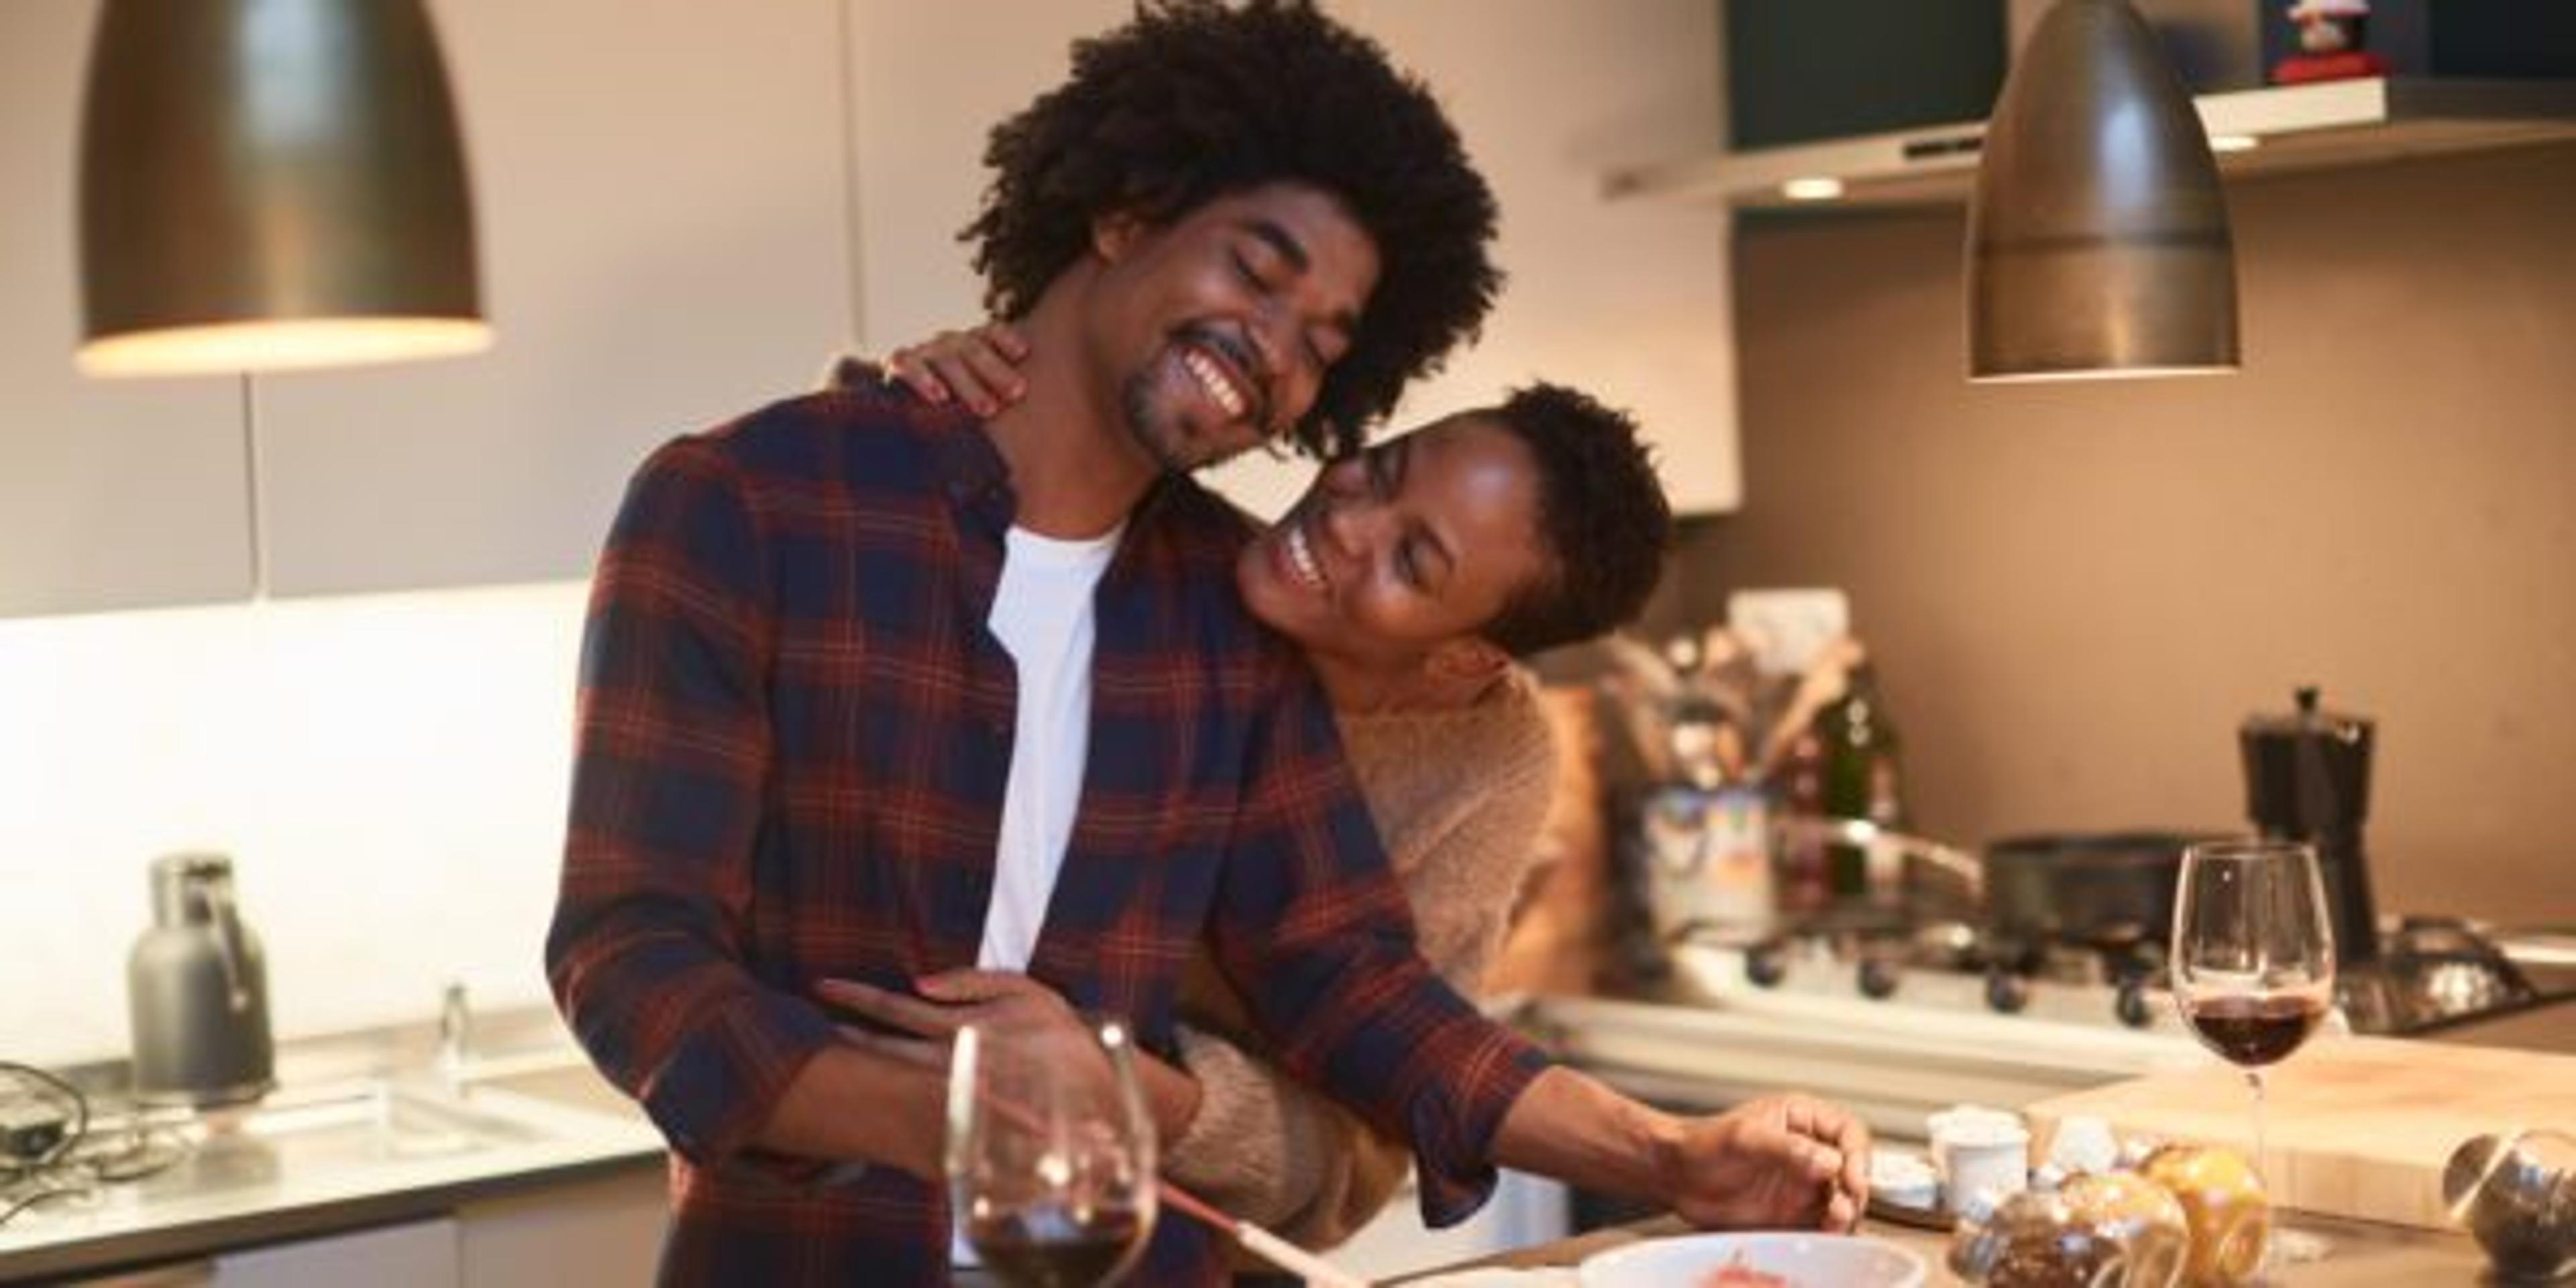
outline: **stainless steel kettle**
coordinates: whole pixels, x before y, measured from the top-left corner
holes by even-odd
[[[274,1051],[266,996],[264,958],[257,936],[242,922],[235,903],[231,859],[218,854],[182,853],[156,860],[150,869],[154,924],[139,937],[129,955],[128,976],[135,1095],[146,1102],[214,1106],[258,1099],[274,1086]]]

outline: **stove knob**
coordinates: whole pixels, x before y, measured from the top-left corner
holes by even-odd
[[[1986,976],[1985,999],[1992,1010],[2005,1014],[2017,1014],[2025,1010],[2031,999],[2030,984],[2022,976],[2006,971],[1992,971]]]
[[[1769,988],[1777,986],[1786,978],[1787,966],[1785,950],[1778,945],[1764,945],[1750,950],[1746,954],[1745,969],[1748,979],[1758,987]]]
[[[2153,1022],[2153,1015],[2143,983],[2134,979],[2120,983],[2115,996],[2115,1014],[2121,1023],[2131,1028],[2146,1028]]]
[[[1858,971],[1858,988],[1863,995],[1874,1000],[1885,1000],[1897,991],[1899,980],[1897,968],[1891,963],[1881,959],[1871,958],[1863,961]]]

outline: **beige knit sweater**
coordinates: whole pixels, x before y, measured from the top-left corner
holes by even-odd
[[[1549,728],[1531,676],[1516,669],[1474,706],[1460,710],[1338,717],[1344,748],[1415,916],[1422,955],[1452,986],[1470,995],[1499,944],[1548,807],[1554,764]],[[1344,1241],[1384,1205],[1406,1173],[1410,1154],[1260,1057],[1271,1048],[1252,1031],[1241,1003],[1202,954],[1185,991],[1181,1052],[1204,1094],[1195,1120],[1167,1150],[1165,1169],[1176,1180],[1229,1211],[1312,1248]]]

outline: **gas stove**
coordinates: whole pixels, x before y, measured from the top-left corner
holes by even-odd
[[[1866,1002],[1890,1011],[1982,1014],[2056,1024],[2183,1034],[2163,987],[2161,960],[2139,964],[2065,946],[2034,948],[1990,944],[1967,927],[1949,924],[1903,934],[1806,934],[1737,945],[1684,941],[1669,951],[1673,985],[1685,998],[1737,1005],[1759,997],[1785,1004],[1798,998]]]
[[[1794,931],[1750,939],[1685,937],[1667,948],[1672,987],[1685,999],[1737,1005],[1755,997],[1857,999],[1902,1012],[1971,1013],[2152,1033],[2184,1033],[2167,990],[2163,943],[2135,935],[2113,935],[2090,941],[2040,940],[1994,933],[1956,920],[1909,925],[1881,914],[1813,918]],[[2409,918],[2385,930],[2375,959],[2338,972],[2337,1006],[2352,1031],[2383,1035],[2419,1035],[2576,995],[2576,981],[2543,977],[2538,984],[2474,925],[2457,919]]]

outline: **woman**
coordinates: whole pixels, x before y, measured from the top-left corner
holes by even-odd
[[[1472,993],[1500,941],[1548,803],[1554,756],[1532,677],[1514,659],[1600,634],[1634,616],[1657,582],[1672,522],[1649,456],[1631,420],[1570,389],[1539,383],[1495,406],[1462,412],[1326,465],[1290,512],[1247,544],[1235,572],[1249,611],[1304,648],[1334,708],[1346,753],[1416,917],[1421,953],[1459,991]],[[1165,1152],[1165,1173],[1231,1212],[1314,1248],[1340,1243],[1375,1214],[1405,1176],[1408,1154],[1270,1063],[1231,991],[1203,957],[1185,994],[1181,1055],[1198,1103]],[[1016,398],[1020,338],[1000,323],[896,352],[888,369],[920,396],[987,415]],[[930,1018],[877,991],[826,985],[826,996],[876,1019],[921,1030]],[[972,984],[943,997],[937,980],[923,988],[937,1002],[974,1001]],[[1773,1106],[1766,1111],[1793,1117],[1812,1106]]]

